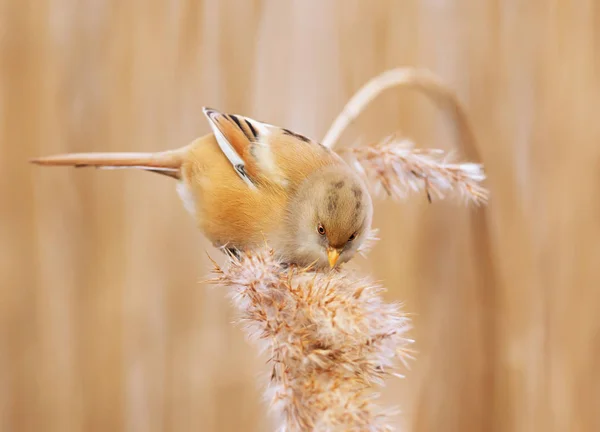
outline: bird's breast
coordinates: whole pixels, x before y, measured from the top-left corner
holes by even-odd
[[[227,245],[243,249],[263,244],[282,223],[287,201],[286,193],[283,189],[265,186],[253,189],[242,181],[219,149],[211,142],[204,142],[196,148],[182,167],[182,179],[177,188],[177,192],[185,208],[195,219],[198,227],[213,244],[218,246]]]

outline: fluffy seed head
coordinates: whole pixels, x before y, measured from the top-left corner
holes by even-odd
[[[344,152],[353,159],[352,166],[369,183],[374,196],[389,196],[395,199],[403,199],[411,192],[425,192],[430,201],[433,197],[442,199],[451,194],[458,196],[468,202],[476,204],[485,204],[489,197],[489,191],[481,184],[486,178],[482,165],[474,163],[452,163],[449,155],[440,150],[434,149],[416,149],[412,141],[394,135],[386,138],[382,142],[369,146],[349,148]]]
[[[411,324],[409,318],[401,312],[399,304],[385,303],[381,295],[384,288],[368,279],[342,269],[331,272],[322,272],[282,266],[270,249],[264,248],[231,260],[226,267],[216,266],[214,282],[228,287],[231,291],[234,305],[240,314],[240,320],[251,339],[260,342],[269,357],[270,379],[265,393],[279,419],[280,430],[290,432],[309,430],[320,431],[390,431],[390,412],[378,406],[373,390],[375,385],[382,385],[385,378],[392,375],[399,376],[400,368],[410,356],[409,346],[412,341],[406,337]]]

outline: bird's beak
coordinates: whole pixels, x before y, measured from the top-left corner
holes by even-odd
[[[328,261],[331,269],[332,268],[333,268],[337,262],[339,258],[340,254],[338,250],[334,248],[328,246],[327,251],[328,257]]]

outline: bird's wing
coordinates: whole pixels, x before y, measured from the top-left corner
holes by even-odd
[[[255,187],[260,183],[266,183],[283,187],[295,184],[301,181],[315,169],[319,166],[338,162],[339,157],[335,153],[316,142],[304,136],[284,128],[275,126],[240,115],[222,113],[206,106],[203,110],[208,120],[219,146],[239,176],[251,187]]]
[[[259,130],[265,128],[259,122],[237,115],[222,113],[211,108],[204,107],[203,111],[208,120],[217,142],[219,146],[232,165],[239,176],[243,180],[251,187],[255,187],[257,180],[261,174],[256,158],[252,153],[252,146],[261,139]]]
[[[206,106],[203,110],[208,120],[219,146],[239,176],[251,187],[256,187],[260,181],[285,186],[287,181],[278,163],[273,143],[281,133],[281,128],[240,115],[222,113]]]

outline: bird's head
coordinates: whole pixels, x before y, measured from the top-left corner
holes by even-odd
[[[351,259],[367,236],[371,226],[373,211],[372,200],[365,184],[359,176],[346,165],[340,164],[319,169],[304,180],[289,203],[287,214],[284,252],[290,260],[299,265],[313,264],[320,268],[333,267]]]

